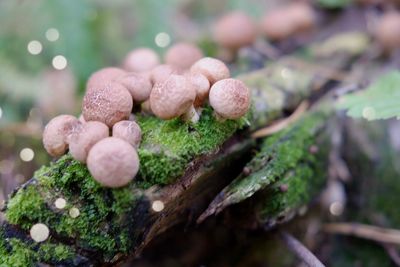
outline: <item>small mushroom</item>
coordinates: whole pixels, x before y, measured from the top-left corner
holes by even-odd
[[[278,8],[273,10],[272,10],[265,14],[261,20],[260,30],[269,40],[274,41],[280,41],[289,37],[293,35],[296,29],[295,21],[289,17],[290,15],[287,8]]]
[[[221,117],[225,119],[237,119],[243,116],[248,112],[250,105],[250,91],[242,81],[235,79],[229,78],[217,82],[211,87],[209,97],[210,104],[213,108],[216,113]]]
[[[150,99],[149,99],[145,101],[141,104],[141,111],[146,114],[151,115],[155,114],[151,111]]]
[[[295,25],[295,31],[296,33],[305,32],[311,30],[315,25],[316,20],[316,16],[314,11],[312,7],[308,4],[303,2],[294,2],[288,6],[287,9],[288,15],[288,19],[293,20],[293,24]]]
[[[255,41],[257,32],[256,26],[250,17],[244,13],[240,11],[234,11],[227,14],[220,18],[214,26],[214,33],[213,31],[214,40],[221,46],[230,50],[236,51],[238,49],[245,46],[251,45]]]
[[[99,121],[104,123],[111,128],[116,122],[129,118],[133,105],[132,97],[126,88],[118,83],[112,82],[107,84],[100,86],[95,90],[91,90],[87,91],[83,99],[83,107],[82,107],[84,119],[87,121]]]
[[[193,103],[195,99],[196,95],[196,91],[194,87],[190,82],[185,76],[177,75],[170,75],[168,79],[162,83],[156,83],[150,95],[150,104],[152,112],[158,117],[162,119],[171,119],[182,115],[193,108]]]
[[[79,126],[80,122],[78,119],[73,116],[69,115],[59,115],[48,122],[44,130],[43,135],[43,141],[44,147],[49,154],[54,157],[58,157],[64,154],[68,148],[68,139],[70,135],[74,130],[75,128]]]
[[[151,49],[147,48],[139,48],[130,52],[127,56],[124,62],[124,68],[129,71],[134,72],[138,72],[140,73],[149,71],[155,67],[160,64],[160,62],[159,57],[157,53]]]
[[[181,71],[177,68],[171,65],[166,64],[162,64],[154,68],[151,72],[151,80],[153,84],[164,82],[170,75],[175,74],[181,74]]]
[[[100,86],[104,84],[108,83],[112,81],[116,78],[125,74],[126,72],[122,69],[114,67],[108,67],[99,70],[93,73],[89,78],[86,85],[87,90],[97,88],[100,84]]]
[[[202,106],[208,97],[210,88],[210,83],[207,78],[203,75],[199,73],[188,74],[188,78],[196,90],[196,98],[194,102],[194,107],[196,108]]]
[[[189,43],[184,42],[180,42],[170,47],[167,51],[164,58],[166,63],[167,64],[171,65],[183,70],[188,69],[197,61],[203,57],[203,53],[196,45]]]
[[[99,141],[109,136],[109,128],[103,123],[96,121],[90,121],[81,125],[80,129],[75,133],[73,133],[69,139],[69,149],[71,154],[73,158],[81,162],[86,162],[87,156],[89,151],[93,146],[95,144]]]
[[[374,35],[375,37],[386,52],[389,52],[397,48],[400,48],[400,13],[396,12],[390,12],[382,16],[382,17],[378,22],[374,30]]]
[[[152,84],[148,78],[142,75],[135,73],[131,72],[117,78],[115,81],[123,85],[129,92],[132,96],[134,103],[141,103],[148,99],[152,88]]]
[[[112,131],[112,136],[115,137],[125,140],[137,149],[139,147],[141,139],[141,129],[139,125],[136,122],[132,121],[125,120],[123,121],[118,122],[113,126]]]
[[[216,82],[220,80],[225,79],[230,77],[230,72],[227,66],[221,61],[217,59],[209,57],[206,57],[199,60],[195,63],[192,65],[191,70],[190,68],[191,73],[199,73],[204,75],[209,80],[210,84],[214,84]]]
[[[87,167],[95,180],[104,186],[114,188],[125,186],[134,179],[139,169],[139,159],[136,150],[128,143],[120,138],[112,137],[108,137],[95,144],[89,152],[87,160]]]

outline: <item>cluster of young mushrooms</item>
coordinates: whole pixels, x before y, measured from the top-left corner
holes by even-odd
[[[164,59],[165,63],[161,64],[157,53],[148,48],[140,48],[128,53],[122,68],[112,67],[105,68],[93,73],[87,82],[85,95],[83,99],[82,114],[79,119],[70,115],[61,115],[54,118],[46,125],[43,135],[43,143],[46,150],[51,156],[57,157],[66,153],[68,149],[73,158],[86,164],[94,179],[104,186],[109,187],[120,187],[129,183],[136,175],[139,169],[139,158],[137,152],[141,139],[141,128],[134,120],[133,109],[153,114],[159,118],[167,120],[179,117],[190,123],[196,123],[200,118],[202,107],[207,101],[212,108],[218,120],[237,119],[246,114],[250,106],[250,94],[249,90],[242,81],[230,78],[230,72],[227,66],[221,61],[215,58],[205,57],[197,46],[189,43],[176,43],[166,53]]]

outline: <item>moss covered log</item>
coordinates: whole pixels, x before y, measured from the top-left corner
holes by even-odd
[[[241,172],[244,165],[251,157],[251,151],[259,145],[250,136],[250,130],[259,128],[280,117],[284,116],[312,93],[315,88],[321,86],[321,75],[315,70],[305,70],[301,67],[293,66],[287,58],[268,65],[266,69],[240,76],[252,88],[253,104],[251,111],[241,120],[220,122],[215,120],[210,108],[205,108],[198,124],[184,123],[178,120],[163,121],[143,114],[136,115],[143,132],[143,138],[139,151],[141,166],[140,172],[136,180],[126,187],[118,189],[103,188],[92,179],[85,165],[77,162],[67,155],[37,171],[32,179],[15,191],[10,197],[4,208],[6,220],[0,231],[1,238],[0,249],[0,266],[34,266],[38,263],[43,263],[61,266],[95,266],[103,264],[115,264],[129,255],[138,254],[153,238],[173,225],[191,218],[196,218],[208,206],[210,201]],[[44,223],[50,228],[50,236],[44,243],[36,243],[29,237],[29,230],[35,223]],[[341,51],[335,58],[327,63],[331,67],[340,68],[346,66],[358,53]],[[154,211],[151,207],[154,200],[161,200],[165,207],[161,212]],[[67,203],[66,207],[60,209],[56,207],[55,201],[60,198],[65,199]],[[322,59],[314,59],[317,63],[326,61]],[[328,83],[330,79],[324,78],[324,83]]]

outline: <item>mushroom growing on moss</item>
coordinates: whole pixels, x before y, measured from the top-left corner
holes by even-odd
[[[188,69],[197,61],[203,57],[203,53],[196,45],[189,43],[184,42],[180,42],[170,47],[167,51],[165,55],[165,62],[170,65],[183,70]]]
[[[109,128],[103,123],[96,121],[89,121],[81,125],[79,130],[72,134],[69,139],[69,149],[71,154],[73,158],[81,162],[85,162],[89,151],[92,147],[95,144],[99,141],[109,136]]]
[[[113,126],[112,131],[112,136],[115,137],[125,140],[137,149],[139,147],[141,139],[141,129],[139,125],[136,122],[132,121],[125,120],[123,121],[118,122]]]
[[[98,86],[96,90],[88,90],[85,95],[83,101],[83,116],[86,121],[99,121],[104,123],[108,126],[111,127],[117,122],[128,118],[131,112],[133,105],[132,96],[124,86],[116,82],[112,82],[101,86]]]
[[[182,71],[179,69],[171,65],[165,64],[163,64],[156,67],[152,70],[150,75],[152,83],[154,84],[164,82],[170,75],[175,74],[181,74]]]
[[[209,97],[210,104],[213,108],[217,115],[224,119],[237,119],[245,115],[248,111],[250,107],[250,91],[247,87],[242,81],[235,79],[229,78],[217,82],[211,87]]]
[[[202,106],[208,97],[210,88],[210,83],[208,79],[203,75],[199,73],[188,73],[188,78],[191,83],[194,87],[196,91],[196,97],[194,103],[194,108]]]
[[[126,72],[122,69],[114,67],[108,67],[99,70],[93,73],[89,78],[86,85],[87,90],[90,89],[88,88],[93,89],[97,88],[97,86],[102,85],[106,83],[108,83],[112,81],[116,78],[125,74]]]
[[[389,52],[397,48],[400,48],[400,13],[396,12],[390,12],[382,16],[382,17],[378,22],[374,30],[374,35],[375,37],[386,52]]]
[[[44,130],[43,135],[43,143],[44,147],[49,154],[54,157],[60,156],[64,154],[68,148],[68,139],[69,137],[76,127],[78,127],[81,123],[76,117],[69,115],[59,115],[48,122]]]
[[[150,104],[152,112],[158,117],[162,119],[170,119],[181,116],[186,113],[194,110],[193,103],[195,99],[196,95],[196,91],[194,87],[187,78],[187,77],[179,75],[170,75],[168,79],[162,83],[156,83],[150,95]],[[191,114],[194,116],[197,114]],[[193,117],[189,116],[191,118]]]
[[[238,49],[245,46],[251,45],[255,41],[257,32],[256,26],[250,17],[244,13],[240,11],[236,11],[229,13],[220,18],[214,26],[213,36],[215,41],[221,46],[230,50],[236,51]]]
[[[305,32],[311,30],[315,25],[316,19],[316,15],[313,9],[310,4],[303,2],[294,2],[287,7],[288,17],[291,21],[292,19],[295,26],[295,31],[296,33]]]
[[[124,67],[127,71],[136,72],[140,73],[149,71],[161,63],[158,55],[154,50],[147,48],[139,48],[130,52],[126,57],[124,63]]]
[[[261,20],[261,24],[260,27],[261,31],[269,40],[274,41],[280,41],[289,37],[293,35],[295,31],[296,27],[294,20],[289,17],[289,13],[287,8],[279,8],[272,10],[265,14]]]
[[[87,160],[87,165],[90,172],[95,180],[104,186],[114,188],[125,186],[134,179],[139,169],[139,159],[136,150],[128,143],[120,138],[112,137],[108,137],[95,144],[89,152]]]
[[[115,81],[121,84],[128,90],[131,95],[133,99],[134,103],[141,103],[148,99],[152,88],[152,84],[150,81],[150,79],[143,75],[138,74],[136,73],[130,72],[117,78]]]
[[[199,60],[195,63],[192,65],[191,70],[190,68],[191,73],[199,73],[203,75],[209,80],[210,84],[214,84],[216,82],[220,80],[225,79],[230,77],[230,72],[227,66],[220,60],[214,58],[208,57],[206,57]]]

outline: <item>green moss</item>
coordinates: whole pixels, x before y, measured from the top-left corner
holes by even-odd
[[[41,245],[37,253],[41,261],[46,262],[58,262],[68,260],[73,258],[75,254],[75,252],[71,250],[71,248],[67,246],[63,245],[58,245],[47,243],[42,245]]]
[[[27,245],[23,241],[13,238],[7,241],[10,247],[10,250],[7,250],[3,244],[3,249],[0,249],[0,267],[25,267],[34,266],[38,259],[37,254]]]
[[[152,117],[138,115],[137,119],[142,131],[142,142],[138,152],[141,160],[141,167],[139,173],[139,179],[144,183],[140,184],[145,187],[155,184],[165,185],[175,181],[185,171],[187,164],[197,156],[211,152],[221,145],[239,129],[243,127],[246,123],[247,119],[243,118],[239,120],[228,120],[221,122],[217,121],[213,115],[211,107],[206,107],[203,111],[200,121],[195,124],[186,123],[179,119],[175,119],[167,121]]]

